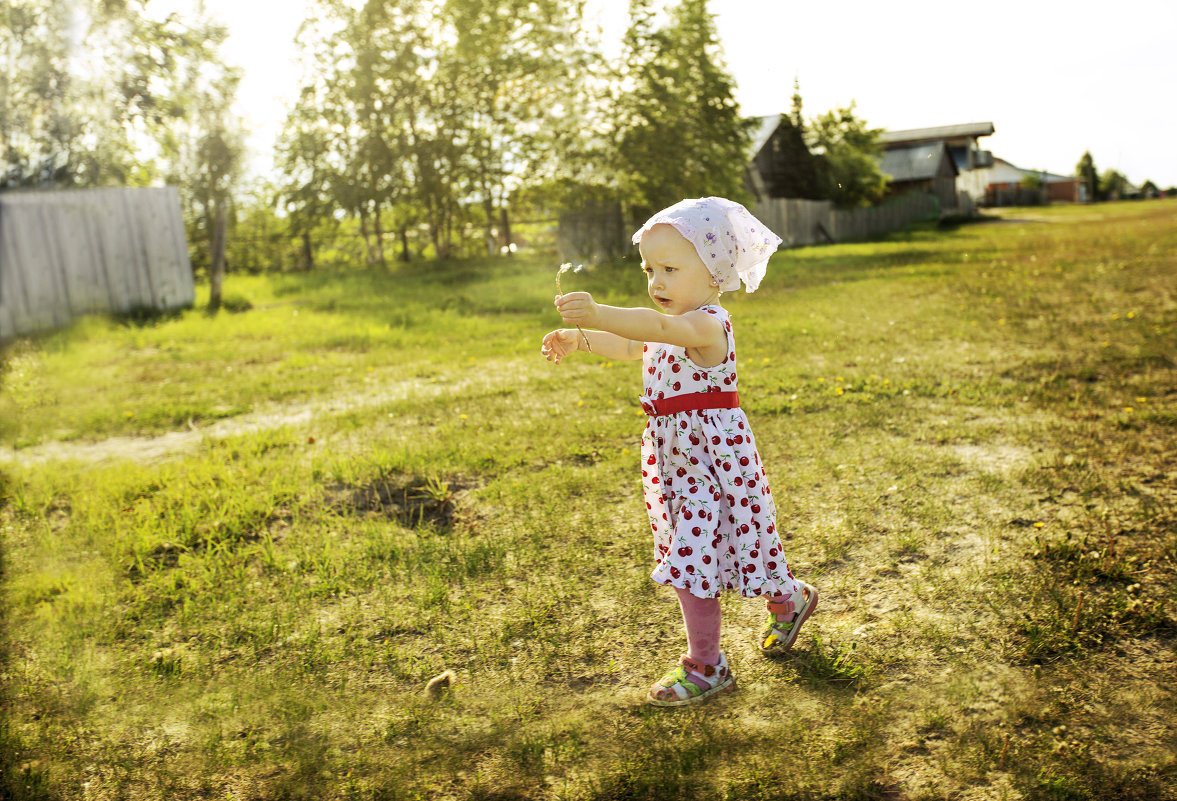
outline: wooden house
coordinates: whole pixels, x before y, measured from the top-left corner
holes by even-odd
[[[888,189],[889,194],[896,195],[912,192],[924,192],[935,196],[939,201],[942,214],[957,212],[958,200],[956,182],[959,171],[945,141],[936,141],[893,147],[884,151],[880,165],[881,171],[890,178]]]
[[[988,181],[983,176],[983,171],[993,165],[994,158],[991,152],[980,147],[979,138],[993,134],[996,130],[992,122],[969,123],[914,129],[887,131],[879,137],[885,153],[939,143],[946,148],[957,171],[954,195],[964,191],[973,203],[982,202],[986,195]],[[955,207],[959,204],[954,201],[951,205]]]
[[[815,158],[808,151],[801,132],[792,122],[788,115],[775,114],[759,118],[753,137],[745,183],[757,200],[785,198],[800,199],[817,199],[821,196]]]
[[[994,125],[987,122],[929,128],[884,132],[879,138],[884,150],[879,167],[891,178],[891,195],[904,194],[913,191],[929,192],[939,199],[943,213],[969,213],[960,207],[961,176],[967,172],[992,163],[992,154],[978,147],[978,138],[994,133]],[[786,197],[817,197],[807,192],[812,183],[813,162],[808,153],[798,154],[796,129],[787,115],[770,115],[757,120],[747,172],[747,185],[758,200]],[[984,197],[986,187],[982,185],[969,194],[979,199]]]

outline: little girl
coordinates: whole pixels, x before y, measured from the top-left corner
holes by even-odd
[[[763,653],[774,656],[789,649],[819,600],[816,589],[794,578],[787,565],[776,526],[776,510],[746,416],[739,407],[734,342],[729,315],[718,303],[721,292],[738,289],[742,278],[748,293],[758,288],[770,257],[781,241],[740,204],[719,197],[684,200],[654,215],[631,238],[639,246],[650,297],[660,311],[599,305],[587,292],[573,292],[555,297],[563,322],[580,327],[553,331],[544,337],[541,354],[555,363],[583,348],[608,359],[643,359],[642,406],[648,416],[641,448],[644,495],[657,550],[653,580],[676,588],[686,630],[688,651],[674,668],[650,689],[646,701],[659,706],[682,706],[734,687],[734,679],[720,645],[720,591],[767,598],[769,618],[759,644]]]

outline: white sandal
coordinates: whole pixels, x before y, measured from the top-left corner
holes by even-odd
[[[699,702],[712,695],[728,691],[735,688],[735,680],[729,669],[725,655],[721,654],[717,665],[704,664],[685,655],[681,658],[679,664],[655,684],[648,693],[646,699],[648,703],[657,706],[675,707]]]
[[[795,641],[801,626],[814,611],[818,602],[818,591],[813,587],[803,582],[799,582],[801,590],[802,603],[799,608],[791,598],[779,602],[771,600],[767,602],[769,617],[764,631],[761,636],[761,653],[771,656],[782,654],[790,649]]]

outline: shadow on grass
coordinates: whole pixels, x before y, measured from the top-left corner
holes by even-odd
[[[859,689],[869,676],[869,671],[865,666],[857,662],[856,643],[845,644],[825,643],[820,636],[815,635],[809,649],[793,649],[792,655],[800,676],[813,686],[846,689]]]
[[[47,779],[36,762],[26,763],[22,761],[23,743],[19,734],[14,728],[16,715],[15,704],[15,690],[11,665],[12,643],[10,637],[9,604],[0,604],[0,798],[15,801],[27,801],[50,798]],[[0,469],[0,512],[11,503],[12,478],[4,471]],[[0,536],[0,588],[7,582],[7,545],[4,538]]]
[[[179,320],[184,315],[185,308],[161,310],[146,306],[137,306],[123,312],[112,313],[108,316],[118,325],[129,328],[144,328],[159,323]]]

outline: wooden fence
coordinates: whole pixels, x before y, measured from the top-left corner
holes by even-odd
[[[880,206],[843,210],[833,208],[831,202],[790,199],[771,199],[758,202],[750,211],[784,240],[784,247],[796,247],[836,242],[860,241],[905,228],[915,221],[940,218],[940,203],[934,195],[922,193],[910,193],[890,198]]]
[[[42,191],[0,193],[0,341],[65,325],[78,315],[97,312],[163,311],[190,306],[194,300],[194,286],[178,192],[174,187],[156,188]]]
[[[770,199],[761,201],[750,207],[750,211],[783,239],[783,247],[797,247],[867,239],[904,228],[918,220],[935,220],[940,218],[940,203],[934,195],[922,193],[910,193],[893,197],[879,206],[847,210],[834,209],[831,202],[793,199]],[[639,220],[625,225],[619,207],[560,215],[557,240],[562,261],[600,262],[624,256],[634,249],[628,237],[643,224]]]

